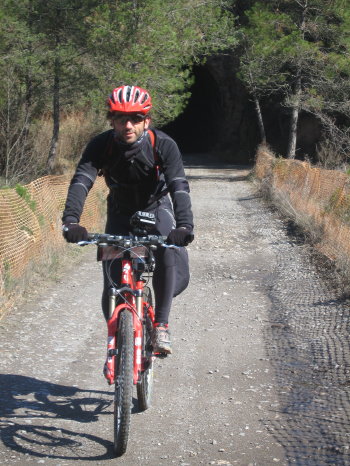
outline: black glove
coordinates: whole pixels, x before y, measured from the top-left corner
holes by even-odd
[[[85,227],[82,226],[77,223],[67,223],[63,225],[63,235],[67,242],[72,243],[77,243],[81,241],[87,241],[88,239],[88,233]]]
[[[186,227],[180,227],[175,229],[174,229],[170,232],[168,236],[167,241],[168,244],[172,244],[178,246],[186,246],[193,241],[194,237],[192,230]]]

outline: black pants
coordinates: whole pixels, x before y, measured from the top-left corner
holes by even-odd
[[[156,262],[155,269],[153,275],[153,286],[155,298],[155,321],[161,323],[168,323],[168,320],[173,297],[176,296],[186,288],[189,282],[189,267],[187,251],[185,248],[172,249],[170,248],[158,248],[154,255]],[[155,213],[156,221],[155,230],[151,233],[166,236],[175,226],[175,220],[171,204],[169,198],[163,198],[154,209],[148,211]],[[108,298],[108,291],[111,285],[108,274],[114,282],[118,283],[121,270],[121,261],[115,261],[110,269],[110,261],[103,261],[104,288],[102,298],[102,308],[106,321],[108,318],[109,307]],[[129,221],[131,217],[120,214],[113,215],[109,214],[107,220],[106,229],[106,233],[118,235],[128,235],[130,231]]]

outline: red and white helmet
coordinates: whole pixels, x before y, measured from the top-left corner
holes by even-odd
[[[118,112],[129,113],[133,112],[140,113],[145,115],[149,112],[152,107],[151,97],[147,91],[137,86],[132,86],[124,85],[114,89],[108,99],[107,103],[111,112],[117,111]]]

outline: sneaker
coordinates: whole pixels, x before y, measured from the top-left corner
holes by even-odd
[[[152,332],[152,340],[153,352],[156,354],[161,354],[166,355],[172,353],[171,345],[170,336],[168,328],[168,324],[157,323]]]

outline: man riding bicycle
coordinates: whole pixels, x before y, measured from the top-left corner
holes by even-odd
[[[130,231],[130,219],[136,211],[147,211],[155,214],[156,220],[155,230],[150,233],[168,236],[167,243],[178,245],[179,249],[161,248],[155,251],[156,264],[153,276],[153,285],[155,297],[155,323],[152,335],[152,345],[155,353],[169,354],[172,352],[168,326],[168,322],[172,299],[187,287],[189,280],[188,255],[185,248],[193,239],[193,217],[188,183],[185,176],[181,155],[175,141],[158,129],[150,129],[150,111],[152,107],[151,98],[148,92],[140,87],[123,85],[113,90],[107,101],[108,109],[107,117],[110,121],[112,129],[104,132],[93,138],[86,147],[79,162],[69,188],[63,218],[63,234],[66,240],[73,243],[87,240],[87,230],[79,222],[87,195],[98,175],[104,175],[108,188],[106,233],[117,235],[127,235]],[[104,287],[102,298],[102,307],[105,318],[108,319],[108,289],[110,285],[107,272],[108,268],[107,260],[103,263]],[[115,282],[121,274],[115,267],[112,278]]]

